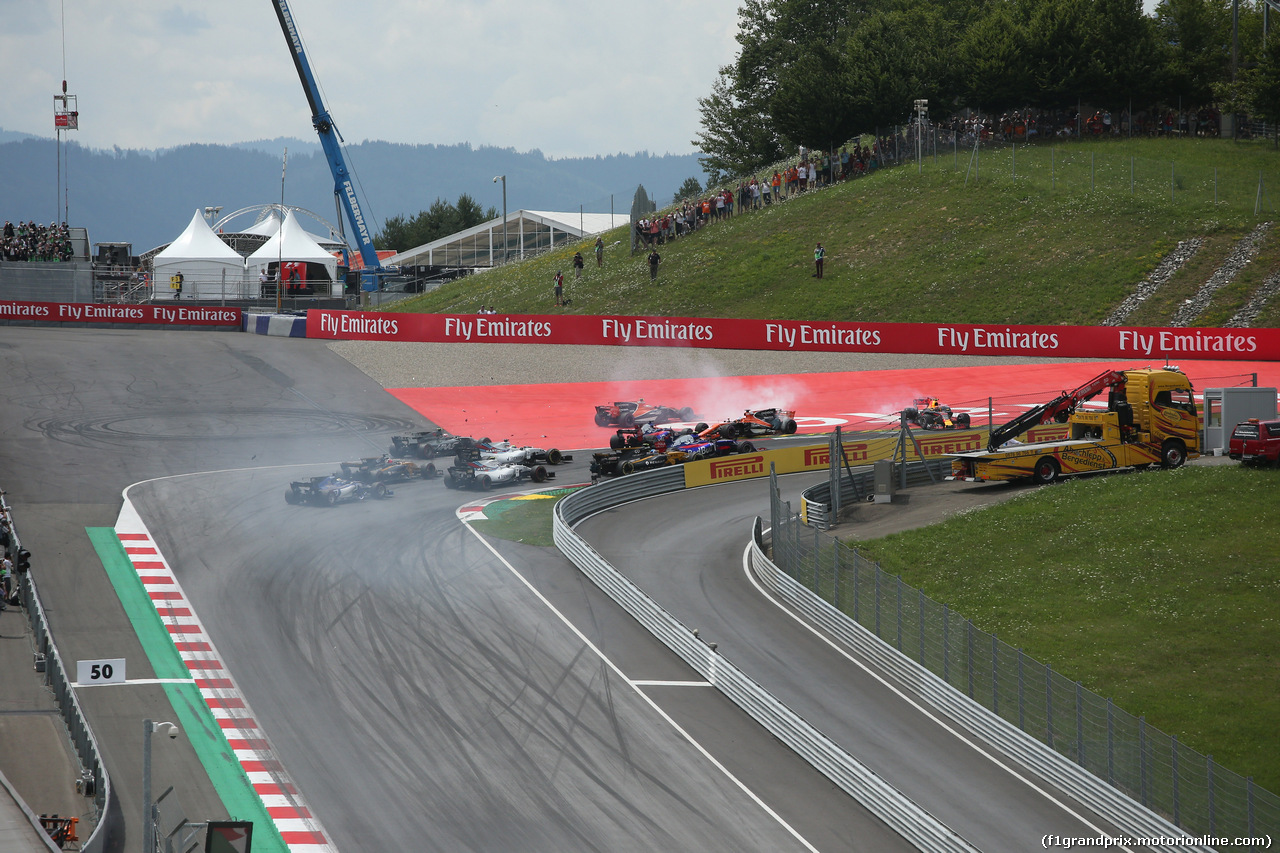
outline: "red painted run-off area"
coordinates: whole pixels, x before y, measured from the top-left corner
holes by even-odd
[[[589,383],[389,389],[393,395],[448,432],[536,446],[576,449],[605,447],[613,430],[593,424],[594,406],[614,401],[642,398],[650,403],[695,409],[699,420],[711,422],[741,415],[743,410],[777,406],[795,410],[800,433],[827,433],[836,425],[857,430],[894,428],[898,412],[917,396],[935,396],[958,411],[971,411],[975,425],[985,425],[990,397],[997,425],[1065,390],[1077,387],[1105,370],[1157,366],[1132,362],[1088,363],[986,366],[808,374],[625,381]],[[1280,387],[1280,362],[1185,361],[1180,364],[1199,394],[1205,387],[1227,387],[1251,384],[1255,372],[1260,386]]]

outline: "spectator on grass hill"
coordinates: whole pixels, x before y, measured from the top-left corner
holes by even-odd
[[[814,276],[819,279],[823,279],[823,267],[825,254],[825,250],[820,242],[818,242],[814,252],[814,258],[816,270]]]
[[[655,248],[648,257],[648,261],[650,269],[650,274],[651,282],[656,282],[661,258]]]
[[[554,277],[554,285],[553,289],[555,301],[555,305],[559,307],[563,305],[563,272],[558,270]]]

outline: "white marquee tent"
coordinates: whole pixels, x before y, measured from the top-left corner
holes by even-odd
[[[245,283],[245,259],[223,242],[212,230],[198,208],[190,223],[181,235],[153,258],[154,282],[153,298],[158,300],[173,299],[213,299],[237,297],[242,293]],[[172,282],[180,272],[182,277],[182,286],[180,292]]]
[[[294,213],[291,209],[282,225],[265,244],[249,256],[248,263],[251,278],[257,280],[264,271],[274,279],[276,272],[276,264],[305,263],[306,271],[304,278],[316,292],[325,291],[341,295],[343,283],[336,281],[338,258],[322,247],[298,222]]]

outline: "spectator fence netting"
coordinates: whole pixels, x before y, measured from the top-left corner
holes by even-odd
[[[979,704],[1193,835],[1251,836],[1280,834],[1280,797],[1201,754],[1069,678],[979,628],[946,605],[935,602],[848,545],[819,530],[808,527],[775,492],[772,496],[772,559],[784,572],[891,646]]]

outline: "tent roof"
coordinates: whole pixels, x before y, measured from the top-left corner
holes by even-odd
[[[320,246],[313,236],[306,232],[297,221],[294,212],[290,210],[284,222],[277,232],[261,247],[249,256],[249,261],[259,264],[277,260],[310,260],[334,263],[335,259],[331,253]]]
[[[243,229],[240,233],[252,234],[269,237],[277,232],[280,226],[280,219],[273,211],[260,221],[247,228]]]
[[[191,221],[183,233],[154,258],[158,260],[196,259],[233,261],[243,265],[243,258],[215,234],[205,219],[201,210],[197,209]]]

